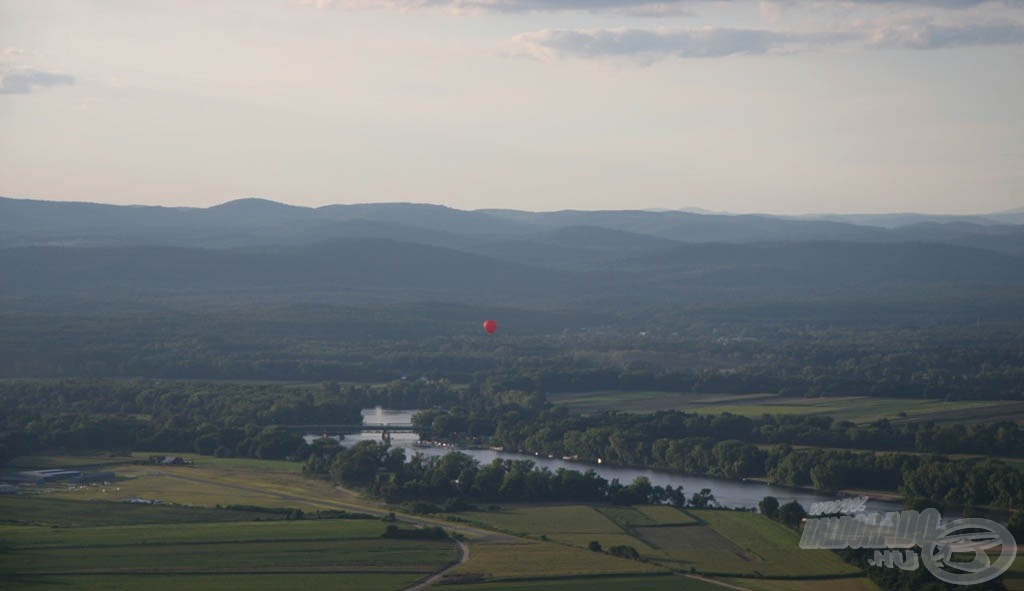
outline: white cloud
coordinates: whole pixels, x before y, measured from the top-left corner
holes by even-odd
[[[68,75],[41,71],[31,68],[19,68],[8,70],[0,75],[0,94],[28,94],[39,88],[60,85],[71,85],[75,84],[75,77]]]
[[[299,0],[300,5],[321,9],[340,8],[360,10],[379,9],[399,10],[404,11],[427,8],[442,8],[458,14],[491,12],[504,13],[579,11],[618,13],[631,16],[687,16],[692,14],[691,6],[706,0]]]
[[[713,27],[695,29],[604,29],[582,30],[545,30],[519,35],[514,40],[520,53],[541,59],[564,57],[576,57],[590,59],[625,57],[643,61],[652,61],[668,57],[687,58],[711,58],[735,55],[756,55],[797,50],[810,46],[820,46],[844,42],[857,36],[849,33],[807,33]]]
[[[977,46],[1016,45],[1024,44],[1024,25],[1016,23],[991,23],[942,25],[929,22],[918,22],[906,24],[883,25],[868,32],[867,45],[881,48],[936,49]]]
[[[716,2],[721,0],[297,0],[300,5],[324,9],[335,8],[408,10],[439,7],[458,13],[501,12],[509,13],[524,12],[585,11],[596,12],[613,12],[637,16],[674,16],[691,14],[694,6]],[[968,9],[986,4],[1000,5],[1014,7],[1024,7],[1024,0],[821,0],[818,4],[867,5],[908,5],[953,10]],[[783,5],[800,4],[793,0],[769,0],[760,2],[762,12],[766,11],[778,15]]]

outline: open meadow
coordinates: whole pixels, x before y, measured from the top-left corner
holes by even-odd
[[[571,411],[585,414],[606,411],[615,411],[643,413],[664,410],[675,410],[704,414],[717,414],[725,412],[755,418],[765,414],[830,416],[837,420],[848,420],[861,425],[885,418],[894,422],[914,421],[957,422],[984,422],[998,420],[1024,420],[1024,401],[950,401],[931,399],[885,398],[861,396],[817,397],[809,398],[780,396],[776,394],[711,394],[646,391],[594,391],[596,392],[552,394],[548,398],[556,404],[568,407]]]
[[[1003,581],[1008,591],[1024,591],[1024,558],[1021,554],[1020,549],[1018,549],[1018,555],[1008,571],[1003,576]]]
[[[194,465],[162,466],[133,463],[145,454],[103,468],[117,473],[115,482],[91,485],[50,485],[46,494],[0,497],[0,537],[3,541],[0,568],[6,588],[54,588],[62,584],[84,589],[170,588],[173,576],[188,578],[190,588],[207,589],[292,587],[295,580],[347,589],[404,589],[435,573],[441,582],[469,584],[464,589],[583,589],[600,576],[603,589],[707,589],[710,584],[682,574],[731,579],[733,585],[753,589],[776,589],[759,577],[794,577],[779,584],[811,577],[840,591],[872,589],[869,582],[831,553],[798,550],[796,533],[758,514],[728,511],[688,511],[667,506],[553,505],[504,505],[500,510],[462,512],[449,522],[442,516],[399,515],[401,528],[440,525],[467,540],[464,557],[450,541],[382,538],[387,524],[377,519],[317,519],[321,512],[332,510],[365,511],[379,516],[394,509],[341,490],[325,481],[301,477],[292,463],[199,458]],[[638,560],[610,554],[615,546],[635,548]],[[289,519],[286,509],[302,509],[304,519]],[[124,503],[131,498],[154,500],[157,504]],[[57,457],[40,463],[65,465]],[[239,506],[264,507],[261,512]],[[596,540],[602,549],[589,549]]]
[[[0,575],[8,589],[66,588],[85,589],[167,589],[184,584],[197,589],[235,589],[239,584],[256,589],[293,588],[300,581],[346,589],[401,589],[457,560],[458,552],[449,540],[421,540],[384,538],[386,525],[378,519],[319,519],[254,521],[260,514],[242,511],[162,505],[146,505],[27,496],[0,499],[0,509],[6,517],[0,531],[4,551],[0,556]]]
[[[645,563],[678,572],[694,571],[705,575],[746,578],[773,577],[815,578],[821,580],[840,580],[850,589],[873,588],[867,580],[860,577],[858,569],[845,563],[832,553],[825,551],[803,551],[798,548],[798,533],[776,522],[754,513],[712,510],[680,510],[666,506],[647,506],[629,507],[574,505],[507,506],[497,512],[470,512],[462,515],[476,525],[492,528],[531,540],[548,541],[583,551],[595,540],[605,552],[615,546],[631,546]],[[501,560],[503,550],[511,554],[511,548],[497,548],[493,558],[487,555],[487,560]],[[503,572],[500,568],[485,573],[494,578],[502,578]],[[472,561],[459,569],[469,573],[473,567]],[[845,577],[855,577],[849,584]],[[514,550],[517,555],[525,546]]]
[[[597,589],[609,589],[627,591],[722,591],[726,588],[716,584],[678,575],[658,575],[654,576],[638,576],[622,577],[610,576],[563,578],[516,581],[507,581],[462,585],[455,588],[461,591],[593,591]]]

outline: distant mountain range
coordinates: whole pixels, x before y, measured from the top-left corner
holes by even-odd
[[[145,207],[0,199],[0,297],[69,296],[127,300],[157,297],[323,301],[345,303],[430,301],[475,304],[487,302],[543,308],[577,306],[655,305],[683,301],[868,296],[909,289],[927,292],[1024,287],[1024,225],[1000,222],[992,217],[945,219],[911,215],[882,220],[857,215],[812,219],[754,215],[702,214],[678,211],[566,211],[541,213],[507,210],[463,211],[441,206],[398,203],[296,207],[259,199],[243,199],[208,208]]]
[[[1024,208],[982,216],[933,216],[912,214],[787,217],[782,216],[706,214],[683,211],[581,211],[531,212],[511,210],[465,211],[437,205],[402,203],[336,205],[314,208],[292,206],[262,199],[240,199],[209,208],[178,208],[147,206],[121,206],[74,202],[54,202],[0,198],[0,246],[65,245],[123,245],[136,244],[220,248],[275,244],[296,245],[351,238],[379,238],[493,253],[511,250],[513,259],[532,258],[508,248],[517,243],[603,251],[625,249],[630,252],[667,246],[663,241],[744,243],[768,241],[929,242],[966,245],[1013,254],[1024,254]]]

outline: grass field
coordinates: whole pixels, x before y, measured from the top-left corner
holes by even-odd
[[[606,506],[608,507],[597,507],[596,510],[622,528],[628,528],[636,526],[651,525],[658,525],[658,520],[632,507]]]
[[[593,534],[555,533],[547,536],[553,541],[586,549],[591,541],[597,541],[605,551],[616,545],[634,546],[641,555],[647,558],[659,558],[664,556],[631,534],[623,533],[603,533]]]
[[[393,539],[381,537],[387,525],[379,520],[212,521],[218,517],[236,518],[240,512],[180,507],[161,507],[26,497],[3,498],[2,509],[16,520],[31,512],[33,521],[49,509],[54,513],[45,522],[80,523],[76,525],[0,525],[0,538],[4,550],[0,555],[0,580],[4,589],[60,588],[87,589],[158,589],[183,588],[210,589],[237,589],[239,584],[254,589],[294,588],[299,580],[345,589],[400,589],[440,569],[457,558],[456,548],[450,541]],[[122,510],[130,511],[130,517],[150,522],[131,525],[83,525],[76,515],[86,512],[98,517],[106,514],[110,521],[125,521]]]
[[[540,580],[499,582],[480,584],[461,585],[453,588],[462,591],[592,591],[596,589],[618,591],[723,591],[723,587],[705,582],[676,575],[668,576],[586,577]]]
[[[205,588],[227,588],[249,580],[240,577],[260,574],[252,588],[274,588],[271,582],[287,576],[344,589],[397,588],[437,571],[457,556],[452,543],[381,539],[385,524],[377,520],[281,520],[279,516],[212,508],[216,503],[298,507],[308,512],[327,508],[383,509],[372,502],[337,491],[331,483],[296,476],[293,465],[210,459],[191,466],[120,465],[112,467],[120,477],[114,485],[78,487],[45,495],[0,498],[0,549],[0,572],[8,574],[2,588],[30,588],[37,581],[48,581],[54,589],[81,575],[70,588],[78,589],[164,588],[173,571]],[[623,589],[703,589],[706,583],[683,577],[649,576],[688,569],[754,582],[769,591],[776,582],[752,578],[761,575],[829,578],[857,572],[830,553],[798,550],[796,533],[757,514],[726,511],[681,511],[666,506],[506,505],[502,511],[463,513],[461,518],[476,526],[507,534],[492,534],[457,524],[469,537],[470,558],[449,574],[479,580],[479,587],[497,591],[524,577],[545,579],[528,583],[531,589],[578,589],[622,575]],[[617,544],[635,547],[643,562],[613,557],[606,551]],[[136,505],[114,502],[129,496],[160,499],[182,505]],[[833,591],[870,589],[859,579],[836,579]],[[586,546],[596,539],[606,552],[591,552]],[[342,587],[325,578],[329,573],[347,582]],[[791,589],[812,589],[793,579]]]
[[[827,579],[801,580],[786,579],[782,580],[743,578],[725,578],[716,579],[729,584],[755,591],[878,591],[878,587],[866,577]]]
[[[145,523],[162,523],[166,524],[188,522],[251,521],[255,516],[252,512],[196,507],[185,510],[177,506],[133,504],[98,500],[87,502],[69,499],[64,495],[48,495],[44,496],[0,496],[0,524],[38,525],[66,527],[76,527],[92,525],[125,525]],[[268,514],[266,518],[274,517]]]
[[[979,422],[995,420],[1005,420],[1009,417],[1024,418],[1024,401],[954,401],[853,396],[814,398],[784,397],[773,394],[724,395],[720,394],[687,394],[645,391],[637,392],[599,392],[556,394],[548,397],[557,404],[567,406],[575,412],[588,413],[609,410],[632,412],[651,412],[671,409],[708,414],[727,412],[748,417],[758,417],[764,414],[827,415],[839,420],[848,420],[858,423],[869,423],[885,417],[895,422],[930,420],[936,421]]]
[[[490,579],[504,579],[530,577],[551,577],[589,575],[668,572],[664,567],[610,556],[606,554],[554,543],[528,540],[482,542],[472,545],[470,561],[453,569],[454,574],[478,574]]]
[[[531,535],[535,536],[556,534],[605,533],[622,533],[622,529],[595,507],[583,505],[562,505],[558,506],[509,506],[499,512],[468,512],[462,515],[473,522],[495,529],[518,535]]]
[[[1024,591],[1024,553],[1018,548],[1018,555],[1008,571],[1003,575],[1003,579],[1008,591]]]
[[[823,550],[815,551],[798,549],[798,533],[776,522],[757,514],[739,512],[706,510],[692,512],[694,516],[707,523],[706,528],[678,528],[682,537],[690,535],[686,530],[709,529],[719,536],[729,541],[739,551],[732,554],[721,553],[708,556],[697,568],[703,572],[720,572],[751,575],[762,574],[767,575],[820,576],[852,574],[858,572],[856,568],[842,561],[833,553]]]
[[[209,507],[232,504],[247,504],[278,507],[292,507],[310,511],[328,507],[329,503],[338,498],[330,482],[299,477],[295,463],[272,462],[258,468],[249,465],[260,460],[208,459],[197,461],[194,466],[162,466],[123,464],[107,467],[116,473],[117,481],[110,486],[90,486],[61,489],[49,496],[74,500],[107,500],[118,501],[132,497],[137,497],[171,503]]]
[[[654,520],[661,525],[684,525],[698,523],[690,514],[667,505],[645,505],[635,507],[636,510],[644,514]]]
[[[124,545],[128,540],[131,544],[148,546],[181,544],[197,541],[208,544],[219,543],[270,541],[344,540],[378,538],[384,533],[385,524],[378,520],[300,520],[289,522],[273,521],[253,522],[176,523],[172,528],[165,524],[151,524],[123,526],[61,528],[21,526],[2,529],[4,537],[17,542],[17,547],[23,549],[44,548],[87,548]]]
[[[465,514],[476,523],[535,539],[541,536],[558,543],[585,549],[590,541],[598,541],[606,551],[614,545],[633,546],[646,561],[676,570],[695,569],[700,572],[740,576],[838,576],[859,572],[827,551],[803,551],[799,549],[797,533],[758,514],[728,511],[681,511],[665,506],[617,507],[605,506],[555,505],[542,506],[506,507],[502,512],[476,512]]]
[[[455,557],[451,543],[382,539],[302,540],[286,539],[246,540],[235,542],[213,542],[196,537],[182,543],[172,544],[137,543],[128,536],[118,545],[20,548],[16,537],[11,543],[17,550],[14,554],[16,572],[23,574],[43,573],[54,574],[89,572],[114,574],[121,573],[144,573],[295,572],[356,572],[365,571],[430,573]]]
[[[286,574],[229,574],[207,575],[185,574],[163,575],[89,575],[32,577],[31,579],[7,579],[4,589],[39,591],[61,589],[80,591],[137,591],[142,588],[148,591],[179,591],[183,589],[213,591],[279,591],[283,589],[329,589],[341,591],[375,591],[406,588],[420,579],[421,575],[406,574],[320,573],[290,573]]]

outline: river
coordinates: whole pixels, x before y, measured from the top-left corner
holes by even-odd
[[[531,460],[539,467],[555,471],[560,468],[581,471],[591,469],[608,481],[617,478],[622,484],[629,484],[637,477],[645,475],[653,485],[683,487],[688,496],[705,488],[709,488],[719,504],[731,507],[754,507],[766,496],[775,496],[782,504],[797,499],[807,510],[813,502],[836,500],[835,496],[821,495],[808,490],[769,485],[764,483],[687,475],[667,471],[602,465],[502,451],[419,445],[419,435],[409,432],[392,432],[391,446],[407,449],[410,453],[421,453],[426,456],[441,456],[455,450],[470,456],[484,465],[496,459]],[[359,433],[336,437],[347,445],[363,440],[381,441],[382,431],[377,427],[386,426],[394,428],[411,427],[411,417],[419,410],[391,410],[379,408],[363,409],[363,425],[367,428]],[[903,508],[898,502],[869,499],[866,509],[871,512],[897,511]],[[309,441],[320,435],[308,434],[305,438]]]

